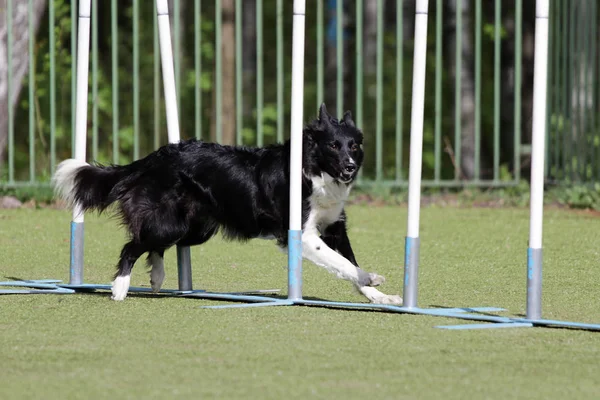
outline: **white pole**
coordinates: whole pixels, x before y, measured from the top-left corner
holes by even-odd
[[[408,217],[407,236],[405,242],[405,266],[403,298],[405,307],[417,307],[419,250],[420,246],[419,235],[420,203],[422,166],[423,128],[427,39],[428,9],[428,0],[417,0],[415,14],[415,26],[413,72],[412,104],[411,117],[409,180],[408,199]]]
[[[291,124],[290,131],[291,135],[290,172],[290,208],[288,240],[288,298],[294,300],[301,299],[302,295],[302,177],[302,150],[303,128],[304,53],[305,39],[305,0],[294,0],[293,11],[292,75],[291,98]]]
[[[168,5],[167,0],[156,0],[156,7],[160,49],[166,111],[168,138],[169,143],[176,143],[180,141],[180,133],[176,94],[171,36]],[[177,246],[178,274],[178,281],[179,289],[183,291],[191,291],[193,287],[192,283],[191,266],[191,254],[189,246]]]
[[[90,28],[91,0],[79,0],[77,64],[76,120],[75,129],[75,159],[85,162],[86,158],[87,114],[88,90],[89,56]],[[70,284],[78,285],[83,283],[83,261],[84,239],[84,214],[79,205],[75,204],[73,211],[73,217],[71,225],[70,280]]]
[[[543,216],[545,144],[546,126],[547,69],[548,59],[548,32],[549,0],[537,0],[536,10],[534,76],[533,114],[532,121],[532,149],[530,195],[530,226],[528,256],[527,291],[527,307],[526,314],[528,319],[541,319],[542,251],[542,238]]]
[[[180,133],[178,113],[176,98],[176,91],[174,74],[173,59],[171,36],[168,5],[168,0],[156,0],[157,15],[160,50],[164,90],[168,137],[169,143],[176,143],[180,141]]]

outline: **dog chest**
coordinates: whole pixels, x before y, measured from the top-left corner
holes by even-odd
[[[311,207],[310,213],[305,228],[314,229],[320,231],[329,225],[339,220],[341,214],[343,210],[344,204],[348,197],[351,187],[347,185],[337,183],[327,174],[323,174],[321,177],[311,177],[313,191],[309,199]]]

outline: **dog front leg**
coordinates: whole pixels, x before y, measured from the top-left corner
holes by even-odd
[[[379,276],[375,274],[370,274],[357,267],[341,255],[332,249],[315,233],[304,233],[302,237],[303,247],[303,257],[333,273],[340,278],[350,281],[357,287],[359,291],[373,303],[384,304],[402,304],[402,299],[396,295],[387,295],[372,287],[373,284],[379,284],[378,280]]]
[[[343,211],[341,219],[326,228],[321,238],[329,247],[340,254],[349,261],[357,268],[360,270],[350,243],[346,228],[346,219],[345,214]],[[371,281],[369,286],[377,286],[385,282],[385,278],[383,276],[373,273],[369,273],[370,279]]]

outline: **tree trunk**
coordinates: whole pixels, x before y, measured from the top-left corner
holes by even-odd
[[[378,4],[383,2],[371,1],[368,0],[364,2],[364,14],[363,47],[363,53],[364,59],[363,66],[364,72],[366,76],[375,75],[376,69],[376,55],[377,47],[376,43],[377,35],[377,10]]]
[[[593,12],[588,2],[571,2],[572,11],[575,15],[575,21],[580,21],[580,25],[575,29],[579,30],[575,37],[575,46],[579,51],[573,50],[569,58],[575,60],[575,66],[572,71],[571,78],[571,127],[572,131],[570,139],[573,147],[574,157],[577,161],[573,168],[572,176],[578,181],[586,181],[588,172],[587,167],[590,161],[589,156],[590,148],[594,148],[594,138],[591,132],[595,128],[590,125],[590,116],[594,109],[594,92],[593,77],[590,73],[593,67],[593,62],[591,50],[582,49],[584,41],[594,41],[589,28],[593,22],[586,21]]]
[[[325,10],[325,77],[324,99],[330,110],[338,110],[338,72],[342,70],[342,94],[341,103],[343,109],[347,109],[351,107],[351,102],[353,98],[352,91],[353,86],[354,54],[351,50],[352,41],[348,39],[346,34],[351,20],[349,13],[349,4],[344,5],[341,15],[338,15],[336,2],[327,2]],[[342,60],[338,62],[338,37],[337,33],[338,24],[341,24],[341,46]],[[336,115],[338,111],[334,111],[332,115],[334,115],[340,119],[341,115]]]
[[[256,0],[243,0],[242,5],[243,12],[242,19],[242,57],[243,79],[243,86],[244,100],[254,99],[253,94],[257,92],[255,86],[256,78]],[[252,107],[243,106],[242,114],[246,117],[250,117],[252,113]],[[243,104],[248,104],[250,101],[244,101]]]
[[[222,29],[222,110],[221,108],[223,135],[223,144],[231,145],[235,144],[236,135],[235,134],[235,42],[235,9],[234,0],[223,0],[222,3],[223,10],[222,15],[223,20]]]
[[[2,165],[5,157],[8,138],[8,111],[10,106],[14,112],[22,87],[22,80],[28,72],[29,62],[28,48],[29,44],[29,21],[31,17],[35,32],[37,32],[42,17],[46,10],[46,0],[32,0],[33,15],[28,17],[28,0],[12,0],[12,11],[12,54],[8,55],[8,31],[6,9],[6,0],[0,0],[0,165]],[[8,99],[8,75],[9,59],[12,63],[12,91],[10,105]]]
[[[216,70],[216,63],[214,73],[215,81],[218,74],[221,73],[221,109],[216,109],[216,90],[213,91],[213,108],[211,124],[211,138],[216,142],[216,129],[217,131],[216,118],[218,112],[221,116],[222,144],[231,145],[235,144],[235,56],[235,7],[234,0],[222,0],[222,26],[221,35],[222,40],[221,45],[222,54],[221,71]]]
[[[522,37],[521,44],[522,48],[521,81],[520,87],[516,87],[515,59],[516,55],[515,41],[516,30],[515,17],[513,13],[503,13],[502,24],[508,38],[502,42],[501,69],[501,102],[504,112],[501,113],[501,156],[512,168],[515,148],[514,136],[515,130],[514,110],[515,104],[515,92],[519,90],[521,102],[521,121],[519,126],[521,130],[521,143],[531,143],[531,122],[533,95],[533,83],[535,8],[524,6],[522,12]],[[527,179],[529,162],[524,163],[521,159],[521,176]],[[504,5],[508,9],[514,9],[516,3],[512,1]],[[493,16],[493,5],[489,5],[488,14]],[[517,171],[511,171],[515,176]]]
[[[466,179],[472,179],[475,174],[475,128],[474,113],[475,109],[474,92],[474,77],[473,64],[474,60],[473,51],[473,27],[471,15],[471,2],[466,0],[462,2],[462,10],[456,9],[456,1],[452,0],[449,4],[449,12],[448,17],[452,22],[452,29],[448,46],[449,56],[447,59],[449,63],[449,68],[453,81],[457,74],[461,74],[461,87],[454,90],[460,90],[461,104],[461,108],[460,113],[461,117],[461,154],[460,165],[454,166],[460,169],[460,177]],[[455,55],[456,39],[456,33],[459,28],[462,35],[462,47],[461,52],[462,58],[461,71],[456,71],[455,65],[456,59]],[[457,10],[462,14],[462,26],[457,27],[455,18]]]
[[[170,20],[172,43],[177,35],[181,39],[185,38],[184,37],[184,25],[186,9],[186,1],[179,1],[179,13],[176,13],[174,0],[168,0],[168,4]],[[177,18],[180,24],[177,32],[175,26],[174,22]],[[181,51],[183,52],[183,45]]]
[[[533,102],[534,61],[535,45],[535,9],[532,7],[524,7],[523,12],[522,69],[522,85],[521,108],[522,112],[521,127],[522,143],[530,144],[532,140],[532,124]],[[521,176],[527,179],[530,179],[530,161],[522,160]]]

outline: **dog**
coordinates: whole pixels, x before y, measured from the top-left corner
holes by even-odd
[[[137,259],[147,252],[151,287],[158,293],[165,278],[163,259],[164,251],[175,245],[192,246],[205,243],[220,230],[226,239],[245,241],[256,238],[273,239],[282,250],[286,251],[288,241],[290,142],[258,148],[228,146],[191,139],[163,146],[144,158],[127,165],[92,165],[71,158],[60,163],[53,177],[56,195],[72,207],[76,204],[83,211],[105,211],[115,203],[116,213],[129,233],[129,241],[123,246],[112,286],[112,300],[122,301],[126,298],[130,283],[130,274]],[[341,278],[349,281],[372,303],[402,305],[401,296],[383,294],[375,287],[384,282],[384,276],[364,271],[358,265],[347,234],[344,206],[363,161],[363,133],[356,127],[349,110],[340,121],[331,116],[323,103],[317,118],[303,127],[302,230],[303,257]]]

